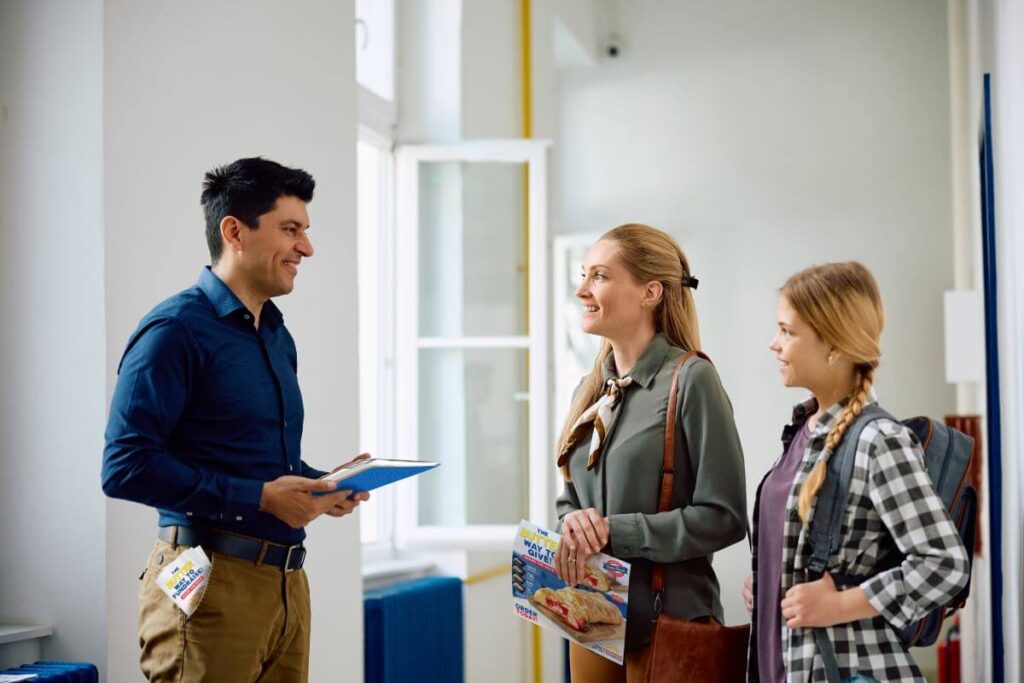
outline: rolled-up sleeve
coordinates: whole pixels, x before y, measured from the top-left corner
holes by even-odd
[[[655,514],[632,513],[612,515],[609,520],[613,554],[620,557],[641,557],[660,563],[678,562],[709,555],[743,539],[746,531],[746,492],[743,454],[730,402],[713,364],[699,358],[684,374],[677,416],[695,480],[692,500],[685,507]]]
[[[172,456],[167,446],[188,404],[193,380],[202,361],[201,352],[191,340],[186,325],[172,318],[160,318],[145,324],[133,335],[121,363],[107,424],[102,471],[102,487],[107,495],[179,512],[189,512],[200,515],[254,511],[258,508],[264,482],[205,471]]]
[[[869,451],[868,476],[868,493],[877,513],[889,531],[896,545],[905,558],[900,565],[877,575],[860,584],[871,605],[895,628],[903,628],[953,599],[969,579],[968,557],[957,530],[949,519],[941,500],[935,492],[924,466],[919,447],[907,429],[890,421],[880,421]]]

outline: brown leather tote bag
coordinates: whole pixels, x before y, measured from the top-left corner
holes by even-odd
[[[664,565],[656,564],[653,569],[652,585],[655,595],[656,620],[646,678],[647,683],[741,683],[745,681],[750,624],[729,627],[718,624],[712,617],[691,621],[673,617],[661,612],[662,599],[664,588]],[[668,511],[674,478],[676,406],[679,374],[686,361],[697,355],[711,362],[703,353],[694,351],[685,354],[676,366],[672,377],[667,414],[661,483],[658,512]]]

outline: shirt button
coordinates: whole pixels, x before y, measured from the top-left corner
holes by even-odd
[[[190,511],[185,513],[187,517],[190,517],[194,514]]]
[[[236,521],[242,521],[243,519],[243,517],[239,515],[240,516],[236,516]]]
[[[251,319],[251,316],[248,314],[246,314],[243,316],[246,321],[247,319],[247,321]]]
[[[292,465],[288,465],[288,470],[289,472],[293,471],[293,467]]]
[[[286,429],[287,428],[288,424],[287,420],[285,420],[283,421],[283,425]]]

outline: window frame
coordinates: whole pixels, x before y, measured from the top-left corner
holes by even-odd
[[[359,292],[359,306],[375,306],[377,313],[377,328],[369,332],[360,324],[360,341],[373,344],[379,349],[376,366],[372,371],[377,381],[377,399],[372,409],[376,416],[375,425],[378,443],[372,444],[366,442],[366,428],[362,410],[360,416],[360,447],[362,451],[370,450],[375,457],[395,457],[394,395],[397,387],[394,358],[394,289],[390,285],[394,280],[394,178],[395,170],[393,141],[367,126],[359,125],[357,141],[375,147],[380,153],[377,199],[378,223],[372,237],[376,242],[376,268],[372,293]],[[395,554],[395,513],[396,501],[394,488],[385,487],[373,492],[370,504],[375,505],[377,514],[374,540],[364,541],[366,526],[360,514],[360,537],[364,564],[391,559]],[[369,402],[363,400],[365,388],[360,383],[361,405],[365,411]],[[357,225],[360,239],[364,239],[363,225]]]
[[[548,141],[520,139],[462,141],[448,144],[406,145],[396,147],[395,292],[395,372],[403,389],[395,395],[395,447],[402,457],[411,458],[418,454],[418,355],[423,348],[526,348],[529,361],[528,388],[529,401],[528,476],[528,519],[546,527],[552,514],[551,479],[552,474],[549,399],[550,387],[548,321],[547,207],[546,194]],[[418,337],[418,265],[419,167],[422,162],[519,162],[527,165],[529,257],[530,266],[528,284],[529,321],[526,335],[497,337],[428,338]],[[495,525],[436,526],[419,524],[418,484],[414,477],[393,487],[401,505],[395,507],[395,546],[402,549],[461,550],[506,550],[517,524]]]

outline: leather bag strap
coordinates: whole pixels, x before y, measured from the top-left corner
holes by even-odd
[[[675,366],[672,376],[669,392],[666,419],[661,477],[659,492],[658,512],[668,512],[674,483],[675,463],[675,456],[676,420],[679,376],[682,368],[691,358],[698,356],[710,362],[710,357],[699,351],[689,351],[682,356]],[[656,611],[655,619],[660,612],[664,587],[664,564],[656,563],[653,568],[652,577],[652,588],[656,595],[655,607]]]

